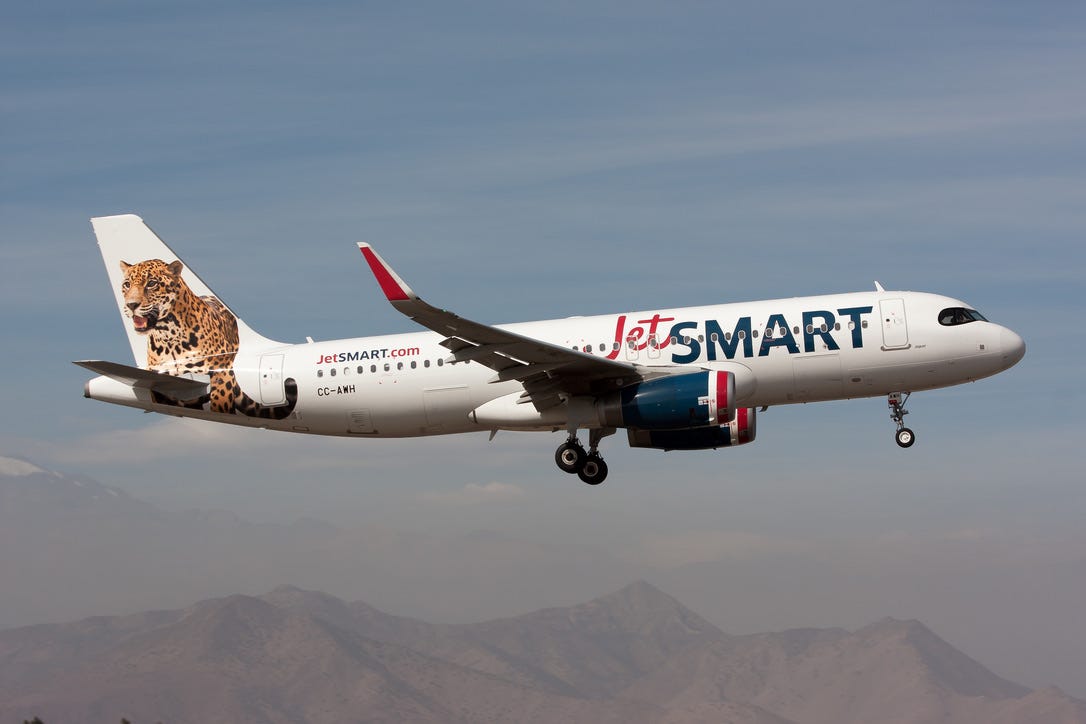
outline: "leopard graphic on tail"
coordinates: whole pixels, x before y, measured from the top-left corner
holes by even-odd
[[[176,400],[158,392],[153,393],[157,403],[199,409],[207,405],[211,412],[235,413],[250,417],[279,420],[286,418],[294,409],[298,395],[295,379],[285,379],[286,404],[273,407],[265,406],[255,401],[241,389],[232,366],[240,346],[237,318],[214,296],[197,296],[182,278],[183,263],[179,261],[167,263],[159,259],[150,259],[135,264],[119,261],[124,280],[121,285],[124,314],[130,320],[136,333],[147,338],[147,367],[152,370],[174,375],[189,373],[210,375],[209,393],[195,400]]]

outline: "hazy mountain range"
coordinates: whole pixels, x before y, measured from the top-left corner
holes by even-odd
[[[1033,691],[998,677],[939,638],[919,622],[887,619],[860,630],[797,630],[749,636],[728,636],[648,583],[640,582],[588,603],[477,624],[437,625],[386,614],[361,602],[349,603],[322,593],[282,586],[261,597],[235,596],[204,601],[184,609],[17,628],[0,632],[0,719],[13,722],[39,715],[46,722],[117,722],[123,716],[134,722],[234,722],[746,722],[764,724],[838,724],[882,722],[1064,724],[1086,722],[1086,704],[1052,688]]]
[[[434,624],[384,613],[372,606],[294,587],[279,587],[261,596],[214,598],[180,609],[0,630],[0,722],[42,717],[47,724],[67,722],[220,722],[479,721],[576,722],[925,722],[1086,722],[1086,705],[1054,688],[1031,690],[998,677],[916,622],[887,619],[852,633],[835,628],[731,637],[649,584],[638,583],[591,602],[474,624]],[[375,545],[409,546],[411,538],[358,537],[314,520],[285,525],[249,523],[228,512],[168,512],[89,478],[59,474],[17,459],[0,457],[0,627],[77,617],[87,612],[159,607],[153,601],[193,600],[211,592],[254,590],[273,576],[320,567],[323,579],[366,576],[356,561]],[[472,551],[457,550],[450,557],[471,557]]]

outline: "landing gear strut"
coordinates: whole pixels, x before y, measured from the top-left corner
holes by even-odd
[[[890,416],[897,428],[895,435],[895,439],[898,445],[903,448],[911,447],[915,441],[915,435],[912,430],[904,426],[903,417],[909,413],[904,407],[911,393],[906,392],[904,393],[892,393],[888,395],[888,405],[890,409]]]
[[[589,431],[589,448],[587,452],[577,438],[575,430],[571,432],[567,440],[556,449],[555,458],[558,467],[563,471],[571,474],[576,473],[583,482],[590,485],[598,485],[604,481],[608,473],[608,468],[598,451],[598,444],[602,438],[615,432],[615,428],[594,428]]]

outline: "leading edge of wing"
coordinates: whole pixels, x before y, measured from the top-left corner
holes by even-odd
[[[468,320],[450,311],[437,308],[423,301],[369,244],[360,242],[358,246],[382,290],[393,307],[419,324],[446,337],[442,344],[452,351],[454,361],[476,361],[499,372],[494,382],[515,379],[523,380],[545,370],[548,377],[575,377],[585,383],[601,379],[624,378],[634,380],[643,376],[634,365],[594,356],[496,327]],[[575,383],[568,391],[577,392]]]

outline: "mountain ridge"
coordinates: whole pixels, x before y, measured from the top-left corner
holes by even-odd
[[[348,602],[318,591],[282,585],[260,596],[236,595],[205,600],[181,609],[0,630],[0,718],[115,722],[121,717],[178,722],[327,722],[353,720],[584,722],[662,722],[684,724],[708,720],[749,724],[848,724],[875,721],[903,724],[962,724],[1030,721],[1039,724],[1086,724],[1086,705],[1053,687],[1032,690],[1000,678],[917,622],[885,619],[852,632],[841,629],[801,629],[731,637],[647,582],[641,581],[575,606],[547,608],[508,618],[472,624],[436,624],[388,614],[360,601]]]

